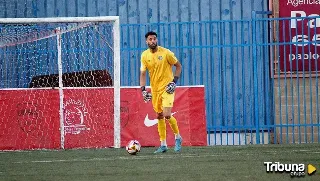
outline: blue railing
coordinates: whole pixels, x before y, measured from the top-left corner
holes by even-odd
[[[139,25],[124,25],[121,27],[122,35],[122,69],[123,75],[132,75],[122,77],[122,86],[139,85],[139,69],[141,52],[146,48],[144,36],[143,32],[151,30],[158,32],[159,45],[163,46],[172,50],[183,65],[183,69],[181,77],[180,85],[196,85],[205,84],[206,94],[207,130],[215,133],[236,132],[248,130],[251,132],[258,130],[257,125],[266,125],[267,119],[259,119],[258,124],[254,121],[256,117],[271,117],[270,108],[260,104],[258,109],[253,103],[255,97],[259,97],[265,101],[271,99],[265,95],[265,91],[255,92],[254,85],[261,90],[269,88],[257,83],[266,80],[266,74],[255,74],[253,52],[254,42],[252,38],[252,20],[229,21],[189,22],[170,23]],[[263,49],[256,49],[255,54],[267,57],[268,51]],[[257,63],[260,68],[263,62]]]

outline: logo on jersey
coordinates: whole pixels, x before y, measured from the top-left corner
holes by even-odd
[[[158,56],[158,59],[161,60],[164,58],[162,56]]]

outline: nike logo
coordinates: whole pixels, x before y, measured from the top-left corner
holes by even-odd
[[[158,119],[150,119],[148,118],[148,114],[147,114],[144,120],[144,123],[146,127],[150,127],[156,125],[158,123]],[[175,112],[170,115],[173,115],[177,113],[178,112]]]

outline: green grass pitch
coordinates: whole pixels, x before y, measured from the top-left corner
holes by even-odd
[[[302,178],[291,178],[289,173],[266,173],[266,167],[263,162],[268,161],[274,162],[278,161],[282,163],[298,163],[311,164],[320,169],[320,144],[296,144],[294,145],[259,145],[237,146],[219,146],[197,147],[183,147],[182,153],[174,153],[172,147],[167,153],[159,154],[153,154],[156,148],[144,147],[138,155],[134,156],[127,154],[124,148],[116,149],[93,149],[61,150],[57,151],[49,150],[24,151],[20,152],[16,151],[0,152],[0,180],[42,180],[46,181],[53,180],[57,181],[64,180],[73,180],[80,181],[85,180],[94,181],[105,180],[103,181],[148,180],[169,180],[167,181],[179,180],[183,181],[192,180],[198,181],[205,180],[238,180],[274,180],[278,181],[287,180],[320,180],[320,170],[316,171],[312,176],[307,175]]]

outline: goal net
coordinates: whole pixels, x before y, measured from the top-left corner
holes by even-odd
[[[119,17],[115,16],[105,17],[79,17],[57,18],[14,18],[0,19],[0,140],[1,144],[0,150],[16,149],[51,149],[120,147],[120,40]]]

